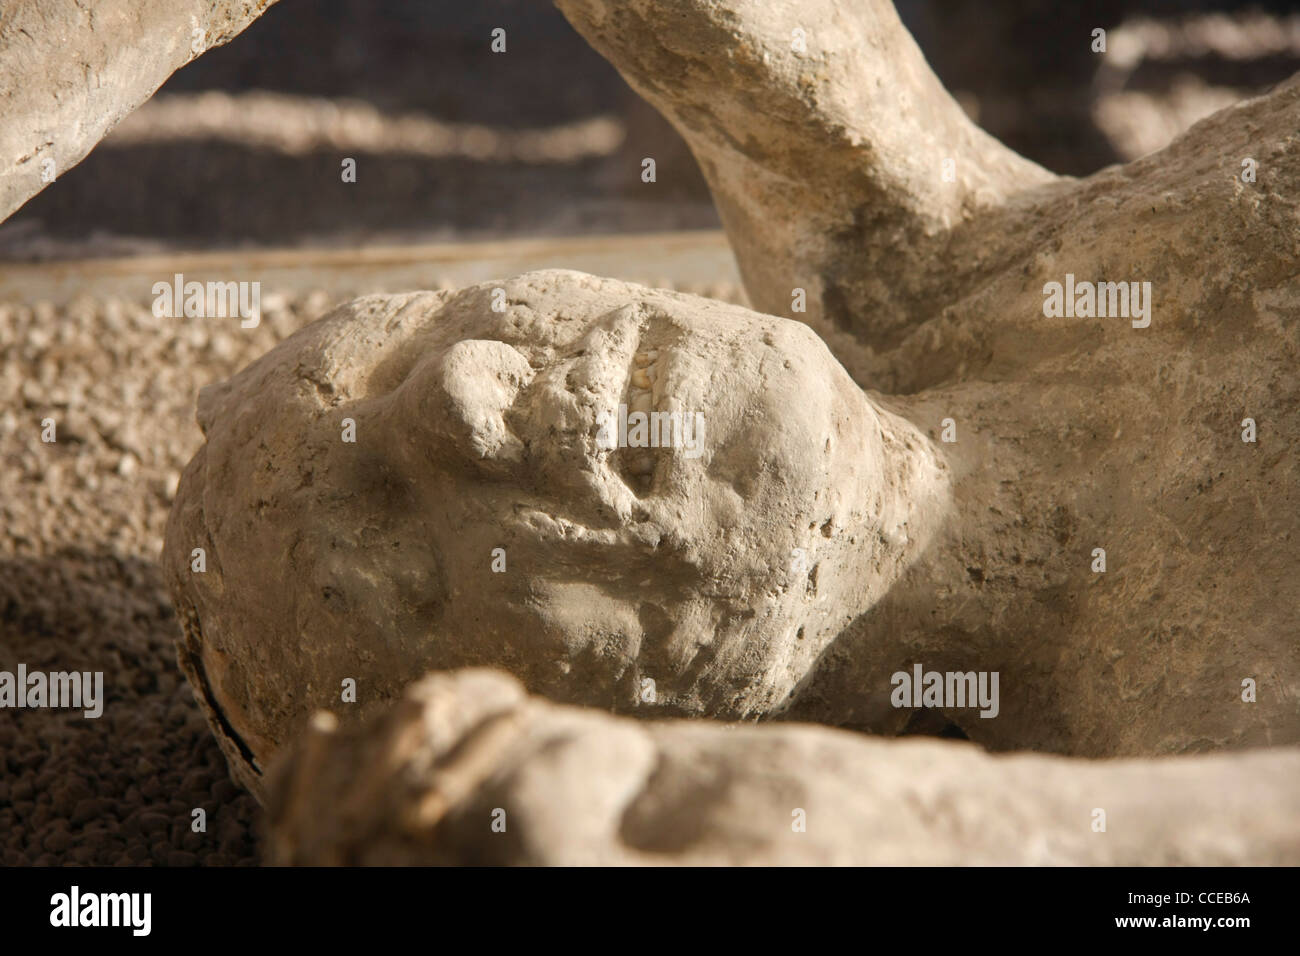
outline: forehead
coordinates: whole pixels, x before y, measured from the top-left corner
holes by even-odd
[[[570,272],[529,273],[497,284],[487,283],[451,295],[440,310],[435,324],[445,342],[474,337],[496,339],[523,349],[565,351],[579,347],[594,329],[616,323],[633,325],[643,339],[653,343],[685,339],[723,341],[801,349],[819,349],[821,342],[803,324],[756,313],[742,307],[693,296]]]
[[[551,271],[486,283],[449,293],[426,292],[362,297],[302,330],[226,382],[206,387],[200,395],[198,417],[205,431],[230,402],[251,391],[263,393],[267,400],[292,404],[305,394],[314,408],[325,395],[329,405],[391,392],[423,361],[463,340],[482,339],[501,341],[518,349],[535,369],[581,352],[597,329],[619,319],[632,322],[639,347],[696,356],[703,367],[732,368],[731,386],[756,386],[759,368],[769,374],[789,363],[788,373],[837,376],[838,365],[818,337],[805,325],[720,302],[577,273]]]

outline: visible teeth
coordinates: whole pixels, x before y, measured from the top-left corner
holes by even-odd
[[[654,359],[651,353],[638,351],[634,356],[634,364],[639,367],[644,367],[652,363]]]
[[[632,384],[638,388],[647,389],[652,388],[652,380],[646,369],[642,368],[637,368],[632,372],[631,379]]]
[[[651,413],[653,409],[653,397],[650,391],[637,391],[630,394],[630,411],[635,412],[641,412],[647,414]]]

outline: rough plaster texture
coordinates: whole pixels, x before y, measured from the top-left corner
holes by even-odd
[[[163,558],[186,634],[181,656],[245,782],[254,787],[267,760],[318,707],[364,717],[426,669],[486,665],[511,670],[533,691],[562,701],[657,716],[791,717],[891,734],[915,716],[890,699],[895,671],[998,672],[998,715],[945,707],[943,717],[991,749],[1030,748],[1089,755],[1154,754],[1293,742],[1297,739],[1293,525],[1295,390],[1278,368],[1274,395],[1255,394],[1280,450],[1243,443],[1219,386],[1205,387],[1189,357],[1170,355],[1170,388],[1192,389],[1167,425],[1140,386],[1114,382],[1122,349],[1079,364],[1066,380],[1031,367],[1019,382],[973,382],[889,399],[860,391],[806,326],[717,302],[568,272],[541,272],[455,292],[363,297],[298,333],[227,382],[201,391],[198,416],[207,441],[181,479]],[[633,409],[702,411],[706,422],[699,459],[675,449],[601,449],[598,414],[623,402]],[[339,704],[343,679],[358,680],[357,705]],[[957,422],[957,442],[939,441],[943,416]],[[1108,570],[1094,574],[1092,547],[1107,548]],[[1246,377],[1223,350],[1216,369]],[[1242,700],[1243,678],[1257,682],[1257,701]],[[195,547],[206,550],[206,571],[191,570]],[[494,548],[505,549],[505,572],[493,572]],[[645,679],[655,680],[655,704],[642,700]],[[345,418],[354,421],[356,442],[343,441]]]
[[[207,442],[182,479],[164,558],[186,633],[180,656],[242,781],[260,793],[265,764],[321,706],[354,720],[378,711],[426,668],[500,666],[553,700],[655,716],[784,717],[883,733],[904,731],[919,715],[890,700],[895,671],[997,672],[1001,695],[996,718],[946,704],[940,718],[990,749],[1034,749],[1089,756],[1157,755],[1300,741],[1300,578],[1297,574],[1300,302],[1296,295],[1298,81],[1209,117],[1163,151],[1078,182],[1051,177],[973,129],[935,80],[887,5],[559,1],[570,18],[687,137],[713,187],[754,304],[797,322],[572,273],[538,273],[457,293],[363,298],[285,343],[198,403]],[[597,415],[623,401],[633,409],[705,413],[702,456],[599,448]],[[1045,283],[1081,281],[1150,284],[1144,314],[1046,315]],[[358,704],[338,704],[343,679],[358,680]],[[191,548],[206,548],[207,571],[190,571]],[[808,312],[791,311],[794,289],[808,291]],[[356,422],[356,443],[340,440],[344,418]],[[1259,164],[1255,181],[1241,178],[1243,157]],[[804,52],[790,44],[794,27],[807,30]],[[509,569],[490,569],[499,546]],[[1258,440],[1241,440],[1249,416]]]
[[[228,42],[276,0],[94,0],[93,4],[71,0],[7,0],[0,10],[0,222],[34,195],[81,160],[124,117],[151,96],[171,74],[209,48]]]
[[[1070,272],[1082,279],[1153,281],[1157,295],[1157,331],[1206,334],[1203,324],[1245,326],[1260,312],[1294,309],[1295,258],[1300,250],[1296,190],[1300,82],[1293,79],[1263,97],[1239,103],[1199,123],[1164,150],[1080,180],[1051,176],[977,130],[935,78],[887,0],[706,0],[556,0],[573,25],[682,133],[705,171],[756,310],[809,321],[861,385],[888,391],[910,391],[992,365],[994,374],[1018,357],[1078,349],[1095,330],[1083,322],[1043,320],[1041,286]],[[791,313],[794,288],[807,290],[808,312]],[[1259,163],[1256,183],[1240,180],[1246,157]],[[804,53],[792,46],[796,28],[805,31]],[[953,182],[943,175],[952,158]]]
[[[953,299],[940,292],[969,292],[989,253],[969,259],[945,251],[966,224],[1058,179],[977,129],[934,75],[888,0],[618,0],[557,0],[557,6],[584,37],[615,66],[632,86],[674,124],[697,157],[732,242],[751,300],[760,311],[788,314],[793,288],[805,288],[810,300],[806,319],[821,332],[856,333],[872,347],[893,346],[916,323]],[[943,180],[946,160],[952,160],[951,182]]]
[[[962,742],[875,739],[822,727],[729,725],[695,721],[634,721],[527,697],[518,683],[498,672],[465,671],[431,676],[415,684],[389,712],[361,729],[342,730],[324,714],[272,773],[270,853],[275,862],[320,865],[528,864],[533,865],[1184,865],[1294,864],[1300,860],[1300,750],[1290,748],[1211,756],[1099,761],[1033,755],[993,756]]]
[[[656,681],[656,713],[740,718],[774,712],[857,610],[873,603],[922,548],[944,492],[942,466],[928,441],[904,420],[874,407],[806,326],[704,299],[568,272],[541,272],[459,291],[361,298],[293,336],[235,377],[200,392],[198,418],[207,441],[183,475],[167,533],[164,562],[186,633],[180,656],[237,765],[251,773],[317,709],[338,702],[343,679],[358,680],[358,715],[380,705],[426,669],[490,664],[510,669],[533,690],[561,700],[622,711],[640,708],[644,679]],[[601,448],[599,415],[622,404],[633,410],[704,414],[697,458],[685,448]],[[810,551],[807,567],[791,566],[796,547]],[[192,571],[194,548],[205,550],[206,570]],[[505,572],[492,571],[496,548],[505,549]],[[504,312],[491,309],[496,288],[504,290]],[[344,441],[345,418],[355,422],[355,442]]]
[[[1078,181],[1047,175],[974,130],[930,72],[887,0],[783,2],[740,0],[556,0],[564,14],[686,138],[710,183],[755,309],[809,322],[858,382],[937,438],[942,419],[954,418],[958,440],[944,449],[953,473],[956,518],[902,583],[827,654],[793,712],[835,724],[884,729],[889,716],[853,692],[877,685],[894,666],[879,650],[901,645],[940,669],[1002,669],[1018,679],[1003,720],[956,721],[989,746],[1029,746],[1092,754],[1167,752],[1295,741],[1300,731],[1299,519],[1300,341],[1300,205],[1297,201],[1300,79],[1211,115],[1159,152]],[[1069,275],[1086,282],[1151,282],[1150,325],[1137,329],[1126,315],[1099,318],[1044,315],[1044,286]],[[1255,710],[1239,698],[1247,678],[1271,689]],[[1092,574],[1090,554],[1107,551],[1107,572]],[[1257,443],[1240,441],[1247,416],[1259,427]],[[809,296],[806,314],[791,310],[795,288]],[[1247,158],[1257,163],[1253,182],[1242,176]]]
[[[1295,863],[1295,750],[1109,764],[981,754],[969,745],[872,741],[827,729],[627,721],[539,701],[500,673],[434,677],[385,717],[384,707],[426,667],[503,666],[546,697],[646,716],[797,717],[888,733],[915,716],[889,704],[889,673],[910,668],[999,671],[1004,694],[997,719],[948,710],[943,717],[991,748],[1029,747],[1087,754],[1156,754],[1297,740],[1297,331],[1296,81],[1208,118],[1164,151],[1078,182],[1053,177],[974,129],[933,77],[887,4],[559,0],[577,27],[684,132],[710,180],[756,306],[816,329],[743,310],[570,273],[542,273],[462,291],[359,299],[200,398],[206,444],[185,474],[167,542],[168,576],[185,628],[179,656],[238,778],[262,796],[261,769],[319,706],[375,721],[364,731],[311,730],[271,790],[280,858],[298,862]],[[197,51],[233,37],[270,3],[15,4],[0,11],[1,218],[43,187],[44,160],[60,174]],[[703,456],[599,448],[594,415],[622,400],[635,409],[706,413]],[[1152,282],[1152,322],[1043,316],[1041,287],[1069,272],[1081,279]],[[340,679],[357,679],[360,703],[338,706]],[[1259,422],[1260,441],[1240,442],[1241,416]],[[494,807],[512,814],[506,835],[488,828]],[[809,832],[789,830],[791,808],[808,810]],[[1105,575],[1088,571],[1094,546],[1109,553]],[[1094,806],[1112,817],[1106,835],[1089,827]],[[191,547],[207,549],[208,570],[190,570]],[[946,417],[961,435],[951,446],[936,439]],[[809,292],[809,312],[790,311],[795,287]],[[492,572],[492,548],[505,548],[510,570]],[[339,441],[345,416],[358,426],[357,443]],[[1259,683],[1257,703],[1240,699],[1244,678]],[[488,305],[497,284],[508,292],[503,314]],[[1260,164],[1256,181],[1239,177],[1246,156]]]

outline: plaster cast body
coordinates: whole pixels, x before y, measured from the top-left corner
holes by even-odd
[[[202,391],[198,413],[208,441],[181,480],[164,556],[187,634],[180,657],[248,781],[318,707],[363,717],[428,668],[499,666],[554,700],[647,715],[741,719],[785,714],[833,725],[897,733],[914,715],[891,702],[891,674],[914,668],[999,673],[1000,700],[994,720],[972,709],[943,711],[972,738],[993,748],[1032,748],[1079,754],[1149,754],[1294,741],[1295,624],[1283,596],[1295,580],[1292,550],[1258,553],[1258,537],[1292,533],[1290,462],[1242,442],[1230,418],[1221,429],[1162,426],[1139,385],[1113,385],[1127,351],[1099,352],[1061,383],[1031,365],[1019,379],[872,398],[857,388],[806,326],[697,298],[566,272],[542,272],[458,291],[360,299],[290,338],[228,382]],[[703,413],[704,450],[601,448],[598,415],[616,406]],[[1211,466],[1232,476],[1172,502],[1168,491],[1212,464],[1192,451],[1199,442],[1219,451]],[[1280,367],[1275,404],[1261,405],[1274,428],[1290,427]],[[1217,387],[1184,400],[1187,410],[1215,409]],[[344,679],[357,681],[358,704],[339,704]],[[206,548],[207,571],[191,571],[192,548]],[[1231,510],[1241,486],[1257,488],[1247,507]],[[1243,677],[1262,688],[1256,702],[1243,701]],[[1106,571],[1093,572],[1095,544],[1107,548]],[[955,443],[941,441],[942,418],[956,422]],[[491,309],[496,288],[504,290],[505,311]],[[1224,563],[1237,547],[1252,559]]]
[[[335,865],[1185,865],[1294,864],[1300,857],[1300,798],[1292,781],[1300,770],[1297,748],[1205,756],[1098,762],[1038,755],[994,756],[955,742],[875,739],[822,727],[788,725],[757,727],[686,721],[633,721],[531,698],[500,672],[465,671],[422,679],[386,714],[361,730],[341,730],[317,721],[272,775],[271,856],[278,864]]]

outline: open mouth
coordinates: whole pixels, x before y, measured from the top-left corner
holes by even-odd
[[[660,409],[663,392],[658,349],[638,349],[633,356],[622,400],[614,422],[620,440],[611,451],[609,462],[614,471],[639,498],[652,492],[658,467],[666,452],[663,448],[629,446],[626,441],[629,420],[635,420],[632,416],[644,416],[647,420]]]

